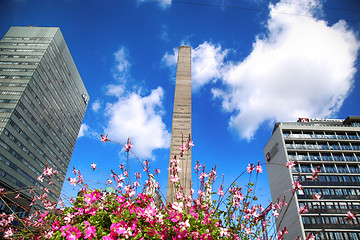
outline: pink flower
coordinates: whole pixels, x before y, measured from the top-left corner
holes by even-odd
[[[97,191],[96,190],[94,191],[90,194],[85,194],[84,197],[84,201],[88,203],[89,204],[91,204],[98,200],[100,197],[101,199],[101,194]]]
[[[65,222],[66,223],[70,223],[72,220],[74,216],[75,215],[70,214],[72,213],[67,213],[67,215],[63,218]],[[62,229],[64,227],[63,225]]]
[[[3,194],[4,188],[0,188],[0,196]]]
[[[91,169],[94,170],[96,169],[96,165],[98,164],[92,163],[91,165]]]
[[[140,178],[141,178],[141,174],[138,172],[136,172],[135,175],[137,179]]]
[[[45,238],[48,239],[52,238],[53,236],[53,231],[48,231],[46,232],[45,233]]]
[[[59,221],[55,221],[52,225],[52,230],[54,231],[60,229],[60,222]]]
[[[80,238],[82,234],[80,230],[76,227],[74,226],[70,226],[65,232],[65,234],[66,240],[76,240]]]
[[[91,209],[87,208],[85,211],[85,214],[88,214],[94,216],[96,214],[98,209],[96,208],[89,208]]]
[[[172,207],[175,211],[176,210],[180,212],[182,212],[183,208],[183,203],[181,202],[174,202],[172,203]]]
[[[298,190],[302,189],[302,186],[299,181],[295,181],[293,184],[294,186],[293,192],[296,192],[294,191]]]
[[[131,151],[130,150],[133,146],[131,142],[130,143],[129,138],[127,144],[124,145],[125,151],[127,152]]]
[[[315,240],[316,238],[314,237],[316,236],[311,233],[310,233],[306,236],[306,240]]]
[[[38,222],[42,222],[44,220],[48,213],[46,210],[42,215],[41,213],[41,216],[39,220],[38,221]]]
[[[321,197],[322,196],[318,193],[316,193],[313,197],[314,199],[319,200]]]
[[[224,191],[223,193],[222,187],[218,189],[218,193],[220,196],[224,196]]]
[[[193,168],[198,171],[196,171],[196,174],[199,170],[200,172],[201,164],[199,164],[199,161],[197,161],[196,166]]]
[[[109,235],[105,236],[102,237],[102,240],[114,240],[116,239],[112,237],[110,233]]]
[[[180,146],[179,149],[180,150],[184,152],[186,152],[187,151],[186,144],[184,144]]]
[[[256,170],[258,173],[262,173],[263,171],[263,170],[262,166],[258,165],[256,166]]]
[[[131,228],[127,228],[123,234],[123,237],[124,235],[125,239],[130,239],[128,238],[132,236]]]
[[[20,193],[16,195],[15,198],[20,198]]]
[[[12,228],[8,228],[8,230],[4,232],[4,238],[7,238],[5,239],[12,237],[14,235],[13,230]]]
[[[279,212],[278,214],[277,210],[274,210],[272,215],[276,218],[280,217],[279,216]]]
[[[181,220],[182,218],[182,214],[180,213],[178,214],[174,212],[170,218],[171,221],[173,222],[177,222]]]
[[[190,234],[190,235],[192,239],[196,240],[199,238],[199,234],[196,229],[195,231]]]
[[[110,230],[115,232],[118,235],[120,235],[124,233],[125,232],[125,228],[121,226],[123,225],[120,223],[112,223],[111,227],[110,225]]]
[[[290,169],[294,168],[295,164],[294,162],[290,161],[286,163],[286,167]]]
[[[102,134],[101,135],[101,141],[105,143],[108,141],[110,141],[107,136],[106,134],[106,136]]]
[[[254,168],[253,164],[250,165],[249,163],[247,168],[246,168],[248,173],[251,173],[254,169]]]
[[[37,180],[41,182],[43,182],[44,179],[42,175],[41,175],[39,176],[38,176]]]
[[[90,240],[96,237],[96,230],[95,226],[88,226],[85,231],[85,235],[84,239],[90,239]]]
[[[171,176],[170,182],[179,182],[179,177],[177,176]]]
[[[300,214],[302,214],[308,212],[308,209],[307,211],[306,206],[304,206],[300,208],[299,213]]]
[[[229,229],[225,228],[220,227],[220,237],[226,236],[230,236],[230,233],[229,235],[228,230]]]
[[[236,190],[234,196],[235,199],[243,200],[244,198],[244,196],[240,191]]]
[[[252,229],[250,228],[245,228],[245,234],[248,235],[253,233]]]
[[[284,239],[284,235],[288,233],[287,228],[288,227],[284,227],[283,230],[279,231],[277,237],[278,240],[280,240]]]
[[[69,178],[69,180],[70,184],[76,186],[77,184],[77,179],[75,178]]]
[[[312,180],[314,180],[318,179],[318,173],[321,171],[317,169],[315,171],[312,167],[312,172],[313,172],[312,176]]]
[[[50,167],[46,167],[44,170],[43,175],[47,176],[51,176],[53,173],[53,169]]]
[[[349,211],[348,211],[346,215],[346,220],[351,220],[356,219],[355,214],[354,214]]]
[[[205,178],[209,176],[207,173],[202,172],[199,176],[199,179],[203,181],[204,179],[205,181]]]

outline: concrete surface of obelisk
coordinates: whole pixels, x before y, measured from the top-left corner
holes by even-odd
[[[191,134],[191,47],[187,46],[180,46],[178,52],[178,57],[176,77],[176,81],[172,125],[171,142],[170,153],[170,161],[176,155],[180,160],[179,166],[181,170],[179,174],[180,183],[183,188],[185,195],[186,196],[190,194],[191,184],[191,168],[192,164],[191,155],[191,149],[185,153],[182,157],[178,154],[180,153],[179,147],[188,141]],[[173,187],[173,183],[169,181],[171,177],[169,172],[168,176],[167,191],[167,202],[170,203],[175,201],[175,191]]]

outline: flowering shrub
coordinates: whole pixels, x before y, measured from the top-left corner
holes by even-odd
[[[81,190],[70,207],[55,208],[56,203],[50,203],[44,196],[34,197],[34,201],[40,199],[45,210],[33,212],[30,216],[20,219],[14,214],[1,214],[0,229],[4,238],[13,239],[64,239],[68,240],[83,239],[100,239],[104,240],[131,239],[220,239],[265,239],[267,235],[267,228],[271,223],[271,218],[279,216],[278,210],[286,206],[286,202],[278,200],[264,209],[260,204],[255,204],[257,199],[255,195],[256,183],[249,182],[244,188],[237,186],[235,182],[226,190],[222,183],[217,191],[217,201],[212,199],[211,195],[216,195],[212,190],[213,184],[217,178],[216,167],[207,173],[204,166],[197,162],[195,168],[195,173],[199,176],[200,186],[195,198],[193,189],[190,196],[185,196],[182,190],[178,175],[179,158],[173,157],[170,166],[171,181],[176,190],[176,201],[166,204],[160,196],[160,188],[154,177],[161,172],[157,169],[151,174],[148,160],[140,163],[149,180],[145,181],[143,192],[137,193],[141,180],[141,173],[135,172],[136,180],[131,182],[129,171],[129,166],[120,165],[118,174],[113,171],[107,182],[109,184],[116,184],[116,188],[110,187],[103,191],[99,189],[91,189],[84,181],[80,171],[74,169],[75,178],[69,178],[69,184],[81,186]],[[250,164],[240,176],[247,173],[257,175],[263,172],[259,161],[256,165]],[[47,166],[40,180],[52,181],[51,177],[57,173]],[[194,144],[190,140],[180,147],[180,152],[183,156]],[[128,158],[133,146],[129,140],[124,146]],[[283,239],[288,230],[284,228],[277,233],[277,239]],[[18,230],[13,224],[14,219],[20,221],[24,226]],[[293,193],[303,187],[297,181],[294,185]],[[107,136],[102,135],[100,139],[104,142],[110,141]],[[97,170],[97,165],[93,162],[90,167],[93,171]],[[350,219],[355,217],[349,212],[346,217]],[[307,208],[302,208],[300,213],[305,213]],[[286,166],[291,168],[295,165],[291,163]],[[315,171],[313,177],[317,177],[318,171]],[[273,210],[272,216],[268,213]],[[0,188],[0,199],[2,193]],[[317,198],[322,196],[313,196]]]

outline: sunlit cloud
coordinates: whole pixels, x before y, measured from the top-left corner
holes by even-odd
[[[163,89],[159,87],[156,89],[152,90],[150,94],[145,96],[135,93],[127,94],[119,98],[115,102],[107,104],[106,108],[107,126],[105,132],[112,139],[125,144],[128,138],[134,143],[134,148],[139,157],[146,157],[151,158],[153,149],[168,148],[170,145],[170,134],[166,129],[166,127],[162,120],[163,110],[162,102],[163,94]]]
[[[125,87],[121,84],[117,85],[111,84],[106,86],[107,90],[106,95],[107,93],[107,95],[119,97],[122,96],[125,91]]]
[[[346,22],[342,20],[330,26],[327,22],[316,18],[318,14],[322,12],[322,5],[316,0],[303,0],[297,4],[291,4],[281,1],[275,5],[269,4],[270,12],[266,27],[266,34],[262,33],[256,36],[251,53],[245,59],[228,61],[226,58],[230,50],[224,49],[219,45],[211,42],[205,42],[194,48],[192,54],[192,85],[197,89],[217,81],[222,84],[212,88],[213,96],[221,101],[223,111],[230,112],[229,127],[242,138],[250,140],[254,135],[261,124],[277,121],[293,121],[300,117],[326,118],[335,116],[353,87],[356,61],[360,43],[356,38],[354,32],[348,28]],[[175,64],[176,52],[174,48],[173,53],[166,53],[163,58],[163,62],[170,66]]]
[[[203,86],[222,77],[224,68],[224,57],[228,54],[228,50],[222,50],[221,45],[216,45],[210,42],[204,42],[197,47],[192,49],[191,55],[192,61],[192,65],[191,69],[192,73],[192,90],[196,92],[198,90]],[[177,65],[178,49],[174,48],[172,53],[165,53],[161,61],[168,67],[173,67]]]
[[[355,37],[353,32],[348,29],[344,21],[340,21],[332,26],[314,17],[301,17],[295,14],[311,16],[313,12],[322,7],[317,1],[303,0],[301,5],[292,5],[281,2],[270,6],[270,17],[267,23],[268,35],[263,38],[257,37],[250,54],[244,61],[227,65],[223,75],[223,81],[227,90],[214,89],[212,94],[222,100],[223,109],[232,113],[229,124],[232,129],[236,130],[241,137],[251,139],[261,124],[267,121],[280,121],[295,120],[299,117],[318,117],[323,118],[335,115],[341,107],[344,100],[348,95],[353,83],[353,78],[356,71],[354,66],[359,48],[359,42]],[[293,13],[294,15],[277,14],[277,12]]]
[[[206,84],[212,81],[216,81],[218,79],[222,77],[223,71],[223,67],[224,58],[227,54],[229,50],[222,50],[220,45],[216,46],[208,42],[204,42],[197,47],[192,51],[192,88],[195,92],[201,87]]]
[[[150,3],[159,5],[162,9],[166,9],[170,7],[172,4],[172,0],[159,0],[153,1],[155,0],[136,0],[138,5],[145,3]]]
[[[85,123],[81,124],[79,132],[77,138],[80,138],[86,135],[86,134],[89,130],[89,126]]]
[[[172,53],[170,53],[166,52],[163,57],[162,59],[162,63],[166,66],[168,67],[172,67],[177,64],[178,52],[178,48],[173,48]]]
[[[124,83],[126,82],[128,77],[129,77],[129,72],[131,65],[129,61],[128,50],[127,50],[124,46],[120,47],[118,51],[114,53],[115,63],[116,61],[115,68],[113,75],[115,79],[119,81]]]
[[[97,99],[92,105],[92,109],[94,112],[98,112],[98,111],[101,107],[101,103],[99,99]]]
[[[166,130],[166,126],[163,121],[164,109],[162,104],[164,92],[161,86],[148,92],[141,87],[136,87],[136,92],[131,91],[127,87],[128,82],[126,78],[121,78],[117,84],[110,84],[106,86],[106,95],[111,97],[105,104],[105,129],[104,133],[108,135],[110,139],[125,144],[128,138],[134,144],[134,148],[138,157],[143,158],[153,158],[152,151],[156,149],[165,148],[169,148],[170,144],[170,133]],[[114,55],[115,66],[114,77],[123,76],[127,78],[130,74],[129,52],[125,47],[121,47]]]

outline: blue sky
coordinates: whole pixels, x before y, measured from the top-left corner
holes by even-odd
[[[295,121],[300,117],[323,118],[345,118],[350,115],[359,115],[360,92],[358,55],[360,46],[360,3],[356,0],[330,0],[326,1],[304,0],[269,1],[261,0],[184,0],[180,1],[124,0],[112,1],[32,0],[9,0],[0,2],[0,36],[4,35],[11,26],[35,26],[60,27],[77,67],[91,98],[71,160],[68,175],[72,177],[72,165],[81,170],[85,178],[93,180],[93,187],[107,179],[100,171],[90,171],[90,164],[94,161],[105,174],[110,175],[110,169],[117,170],[120,163],[125,163],[125,154],[117,144],[100,142],[100,133],[108,134],[109,138],[124,143],[129,136],[134,144],[134,150],[142,160],[146,158],[151,159],[152,169],[160,168],[162,172],[159,179],[163,190],[166,186],[175,80],[177,47],[184,44],[192,47],[192,82],[193,86],[192,105],[192,134],[195,145],[193,149],[193,164],[198,160],[206,165],[209,170],[216,164],[219,175],[225,173],[225,184],[229,183],[251,163],[264,162],[263,148],[270,137],[275,121]],[[258,180],[258,193],[264,203],[271,201],[265,167],[265,172]],[[66,182],[62,192],[67,195],[75,195],[72,187]],[[141,171],[135,159],[131,159],[131,172]]]

